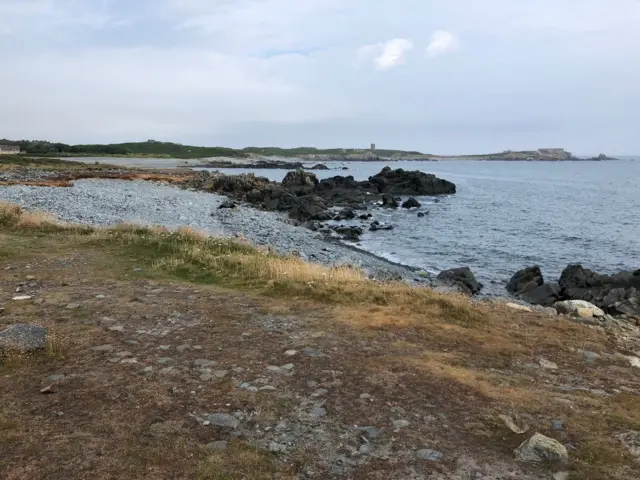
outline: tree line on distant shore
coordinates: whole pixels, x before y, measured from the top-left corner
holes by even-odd
[[[313,155],[346,155],[368,151],[361,149],[319,149],[312,147],[283,148],[273,147],[249,147],[242,149],[236,149],[224,147],[205,147],[184,145],[176,143],[150,140],[143,142],[134,142],[114,144],[87,144],[71,145],[63,143],[44,141],[23,140],[15,141],[0,139],[0,145],[19,146],[22,153],[38,156],[98,156],[125,155],[185,158],[231,157],[243,158],[253,154],[267,156],[278,156],[289,157]],[[419,154],[419,152],[407,152],[392,150],[375,150],[378,155],[389,155],[397,153]]]

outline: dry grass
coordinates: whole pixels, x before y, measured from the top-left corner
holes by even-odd
[[[243,480],[247,479],[258,480],[274,480],[279,479],[284,480],[289,479],[293,480],[294,476],[279,470],[269,455],[263,451],[240,442],[231,442],[226,451],[208,455],[201,463],[195,477],[198,480]]]

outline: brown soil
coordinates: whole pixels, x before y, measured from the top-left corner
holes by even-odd
[[[428,311],[422,313],[391,302],[387,305],[339,304],[299,298],[268,297],[207,285],[189,284],[140,267],[139,259],[112,250],[48,244],[46,252],[37,241],[3,232],[0,236],[0,318],[0,329],[21,322],[49,326],[54,346],[48,353],[29,358],[8,357],[0,368],[0,452],[0,478],[9,480],[46,479],[292,479],[296,478],[403,479],[547,479],[560,470],[572,471],[575,479],[640,479],[640,466],[615,435],[640,429],[640,376],[623,356],[640,350],[636,328],[616,332],[582,326],[564,319],[511,311],[495,304],[477,307],[483,321],[468,323]],[[536,431],[569,445],[570,465],[532,465],[515,463],[513,449]],[[211,413],[232,413],[240,419],[238,429],[226,429],[204,424]],[[527,434],[513,434],[499,417],[502,413],[527,426]],[[417,450],[428,448],[444,454],[440,461],[419,460]],[[23,302],[10,300],[19,284],[26,281],[25,292],[34,298]],[[556,371],[539,368],[540,357],[558,364]],[[381,429],[374,439],[358,428],[366,425]],[[585,350],[601,354],[592,364],[585,360]],[[563,430],[553,430],[552,419],[564,422]],[[208,367],[197,367],[198,359],[216,362]],[[563,384],[586,389],[565,392]],[[273,387],[252,393],[244,383],[256,388]],[[227,440],[224,450],[210,443]],[[291,369],[267,368],[291,364]],[[50,384],[52,393],[39,393]],[[54,373],[65,378],[47,380]]]

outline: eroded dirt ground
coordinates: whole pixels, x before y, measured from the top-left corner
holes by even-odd
[[[0,329],[17,322],[45,324],[53,335],[55,351],[48,355],[6,361],[0,372],[0,477],[7,480],[112,478],[221,479],[299,478],[304,479],[550,479],[560,471],[574,472],[575,478],[640,478],[640,466],[614,434],[632,430],[640,415],[630,418],[623,407],[638,400],[640,373],[622,356],[639,349],[634,328],[613,335],[519,311],[506,319],[502,350],[482,337],[496,334],[483,329],[463,335],[465,327],[453,324],[426,328],[400,309],[334,307],[296,299],[267,298],[205,285],[194,285],[151,277],[132,260],[98,250],[51,253],[0,259]],[[513,449],[534,432],[540,432],[568,445],[571,465],[520,464],[515,462]],[[528,427],[525,434],[512,433],[498,416],[503,414]],[[18,286],[32,300],[12,301]],[[602,444],[584,432],[602,428]],[[542,368],[540,358],[556,363],[557,369]]]

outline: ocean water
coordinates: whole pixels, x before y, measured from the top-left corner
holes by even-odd
[[[396,162],[389,164],[392,168],[423,171],[457,183],[457,194],[437,198],[417,197],[423,205],[421,211],[430,211],[426,217],[418,218],[415,211],[377,209],[373,218],[393,224],[396,228],[392,231],[365,232],[358,247],[397,262],[435,272],[459,266],[469,266],[484,284],[486,293],[504,293],[504,286],[513,273],[525,266],[540,265],[546,279],[555,281],[568,263],[579,263],[598,272],[610,273],[625,269],[640,269],[640,161],[625,160],[613,162],[485,162],[458,160],[433,162]],[[341,175],[352,175],[359,181],[379,172],[388,163],[380,162],[338,164],[338,168],[347,166],[348,170],[313,171],[320,178]],[[256,174],[280,181],[287,172],[283,170],[250,170]],[[230,169],[224,173],[237,174],[246,170]]]

